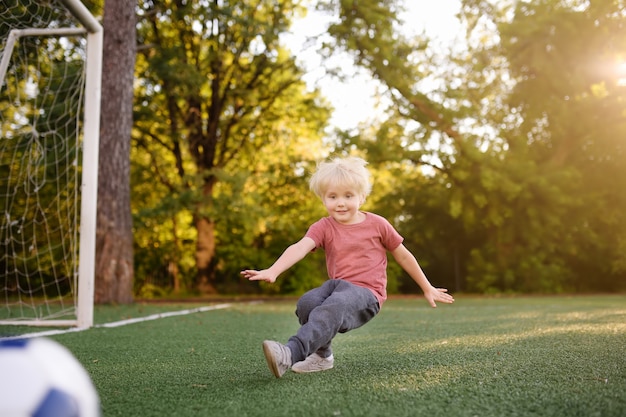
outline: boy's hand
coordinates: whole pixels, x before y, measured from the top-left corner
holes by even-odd
[[[424,295],[429,304],[434,308],[436,305],[436,301],[444,303],[453,303],[454,299],[451,295],[446,292],[449,290],[442,288],[436,288],[431,286],[430,288],[424,291]]]
[[[277,275],[273,274],[270,270],[266,269],[267,270],[256,271],[258,270],[247,270],[241,271],[241,275],[245,278],[251,281],[265,281],[270,283],[274,283],[277,279]]]

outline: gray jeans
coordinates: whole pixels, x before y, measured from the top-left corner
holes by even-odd
[[[301,326],[296,335],[290,338],[287,344],[292,354],[292,363],[300,362],[314,352],[323,357],[332,355],[331,342],[338,332],[343,333],[361,326],[369,321],[378,313],[380,309],[377,299],[370,290],[340,279],[327,281],[321,286],[305,293],[297,302],[296,313]]]

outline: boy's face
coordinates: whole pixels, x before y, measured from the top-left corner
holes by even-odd
[[[357,190],[352,187],[339,185],[331,185],[324,193],[322,197],[323,202],[330,216],[338,222],[344,224],[354,224],[363,221],[363,217],[359,211],[360,206],[364,203],[364,198]]]

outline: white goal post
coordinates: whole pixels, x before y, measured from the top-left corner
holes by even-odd
[[[102,26],[79,0],[4,0],[0,16],[0,140],[11,145],[0,144],[0,175],[9,175],[9,179],[0,179],[0,200],[0,230],[0,325],[75,326],[85,329],[93,325],[97,191],[103,32]],[[53,184],[57,188],[58,197],[48,191],[44,198],[35,194]],[[50,144],[50,138],[77,143],[71,150],[67,144]],[[61,236],[70,243],[51,242],[52,237]],[[45,283],[46,278],[62,278],[62,283]],[[62,93],[53,90],[78,81]],[[53,112],[61,116],[54,120],[45,118]],[[58,252],[62,265],[52,264]],[[72,105],[59,101],[66,96],[71,99]],[[46,95],[46,99],[35,99],[40,93]],[[23,171],[16,174],[9,173],[15,168]],[[60,220],[47,217],[66,216]],[[46,54],[41,62],[37,62],[38,57]],[[50,230],[58,225],[62,231]],[[37,283],[30,283],[31,275]],[[11,15],[11,6],[17,10]],[[12,27],[12,21],[21,22]],[[68,177],[70,183],[62,184]],[[47,43],[52,38],[53,46]]]

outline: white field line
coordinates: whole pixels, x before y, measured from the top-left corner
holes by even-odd
[[[132,324],[155,320],[169,317],[193,314],[215,310],[228,308],[232,306],[232,304],[225,303],[227,304],[220,304],[170,312],[153,314],[148,316],[106,323],[95,325],[91,328],[114,328]],[[68,328],[70,329],[52,330],[25,334],[7,337],[0,337],[0,340],[6,340],[53,336],[89,330],[90,328]]]

